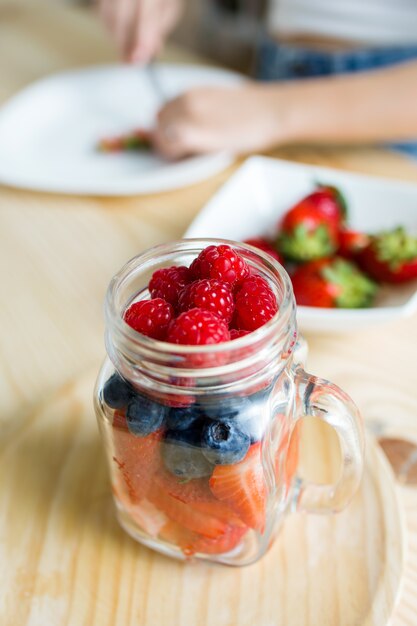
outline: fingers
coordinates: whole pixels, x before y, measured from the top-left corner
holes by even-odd
[[[198,93],[192,91],[178,97],[165,105],[159,112],[153,140],[155,149],[168,159],[179,159],[197,153],[209,152],[216,149],[216,131],[203,123],[199,116]]]

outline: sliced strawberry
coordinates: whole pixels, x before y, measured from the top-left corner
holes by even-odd
[[[206,478],[198,478],[185,481],[183,478],[175,476],[164,469],[160,468],[155,476],[155,483],[173,497],[184,503],[207,502],[214,500]]]
[[[192,506],[195,510],[217,519],[228,524],[242,527],[243,523],[236,514],[231,507],[215,498],[209,487],[207,479],[202,478],[185,481],[177,477],[162,469],[155,476],[155,483],[176,499],[184,503]]]
[[[211,516],[204,512],[199,511],[189,504],[186,504],[175,498],[155,484],[154,484],[148,496],[152,503],[172,520],[190,530],[211,538],[216,538],[224,534],[227,529],[227,524],[219,519]]]
[[[218,499],[227,503],[238,515],[243,523],[263,533],[265,524],[266,504],[267,493],[261,458],[261,444],[257,443],[251,446],[245,458],[239,463],[232,465],[216,466],[209,482],[212,492]]]
[[[132,504],[129,499],[124,496],[118,491],[115,488],[115,495],[122,503],[126,511],[137,525],[151,537],[157,537],[161,529],[167,524],[168,520],[167,516],[146,499],[141,500],[139,503]]]
[[[237,527],[229,526],[224,534],[217,538],[208,538],[191,531],[175,522],[169,521],[161,530],[159,534],[160,538],[179,547],[185,555],[190,557],[197,553],[210,554],[221,554],[229,552],[237,546],[247,531],[247,527]]]
[[[153,479],[154,474],[161,464],[160,451],[160,443],[163,433],[162,428],[145,437],[137,437],[128,430],[124,413],[116,410],[113,422],[113,440],[115,453],[113,459],[117,467],[123,485],[132,503],[137,503],[147,495]]]
[[[225,503],[218,500],[212,496],[212,500],[208,502],[196,502],[192,504],[192,507],[199,512],[204,513],[221,521],[229,525],[241,528],[247,528],[231,507]]]

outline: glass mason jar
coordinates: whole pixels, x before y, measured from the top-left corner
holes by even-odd
[[[197,558],[232,565],[244,565],[254,562],[265,553],[288,510],[335,512],[345,507],[357,489],[362,474],[364,442],[361,418],[352,400],[335,385],[306,373],[303,368],[303,347],[297,337],[294,299],[290,280],[284,268],[267,255],[249,246],[226,241],[189,239],[156,247],[130,260],[111,281],[105,303],[107,358],[98,376],[95,393],[95,405],[99,426],[104,442],[119,522],[130,535],[148,547],[177,558]],[[124,322],[123,313],[134,301],[149,298],[147,286],[153,271],[173,265],[188,265],[208,244],[232,244],[253,270],[268,280],[277,298],[280,310],[269,322],[252,333],[229,342],[205,346],[177,345],[155,340],[138,333]],[[298,448],[297,421],[308,415],[324,420],[334,428],[339,438],[342,462],[340,475],[335,485],[317,485],[308,483],[297,474]],[[226,454],[222,446],[226,440],[228,444]]]

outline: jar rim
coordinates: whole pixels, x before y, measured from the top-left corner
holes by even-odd
[[[294,301],[290,279],[284,267],[277,261],[265,252],[248,244],[220,238],[191,238],[173,241],[152,247],[131,258],[112,278],[108,287],[105,300],[105,316],[107,325],[112,327],[114,335],[129,342],[139,350],[141,347],[147,351],[152,350],[162,355],[169,355],[174,351],[176,355],[187,356],[197,354],[205,355],[216,354],[226,350],[229,354],[253,347],[258,342],[277,332],[282,332],[293,313]],[[135,270],[147,264],[151,264],[153,260],[174,252],[183,253],[199,252],[209,245],[229,245],[253,265],[261,265],[262,269],[279,283],[282,293],[277,313],[267,322],[257,329],[242,337],[229,341],[216,344],[204,345],[187,345],[175,344],[151,338],[139,333],[129,326],[124,320],[117,305],[117,294],[123,284]]]

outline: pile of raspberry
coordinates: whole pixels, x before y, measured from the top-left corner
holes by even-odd
[[[183,345],[205,345],[221,343],[246,335],[268,322],[278,311],[277,299],[267,281],[251,269],[240,255],[229,245],[210,245],[197,256],[189,267],[183,266],[174,266],[157,270],[152,276],[148,286],[151,299],[143,300],[133,303],[124,313],[124,320],[137,332],[155,339]]]

